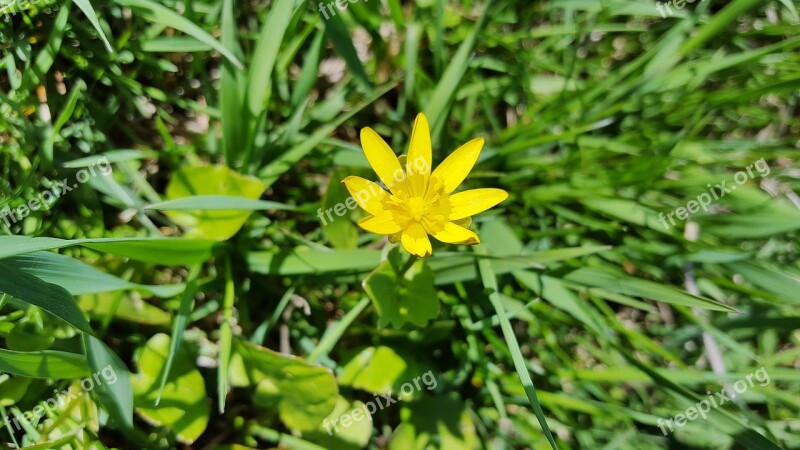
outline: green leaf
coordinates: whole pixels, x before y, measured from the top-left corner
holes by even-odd
[[[634,296],[638,296],[662,302],[718,311],[736,311],[729,306],[711,299],[695,296],[674,288],[650,281],[634,278],[626,275],[607,273],[593,268],[580,268],[566,275],[565,280],[576,282],[584,285],[606,289],[612,292]]]
[[[751,208],[747,210],[741,210],[731,214],[723,214],[698,218],[698,222],[706,226],[709,233],[728,239],[746,239],[763,238],[784,233],[789,233],[800,229],[800,211],[792,205],[779,200],[771,200],[767,203],[757,208]]]
[[[278,253],[264,252],[250,252],[247,257],[248,267],[254,272],[264,274],[297,275],[307,274],[312,275],[319,275],[333,273],[366,272],[375,268],[380,263],[380,252],[375,250],[360,249],[346,250],[314,250],[306,248],[297,248],[293,250]]]
[[[303,438],[320,445],[327,450],[355,450],[365,448],[368,444],[372,435],[373,423],[366,405],[359,401],[350,402],[343,397],[339,396],[334,409],[317,429],[302,433]],[[336,430],[332,424],[340,424],[343,417],[349,416],[350,425],[346,427],[342,426]]]
[[[163,391],[160,404],[154,406],[159,393],[159,382],[164,372],[171,339],[166,334],[156,334],[148,340],[137,360],[139,371],[133,381],[134,402],[137,412],[150,422],[173,432],[179,441],[187,445],[193,443],[206,429],[210,415],[210,406],[207,398],[204,378],[194,365],[193,359],[183,347],[175,354],[174,365]]]
[[[361,351],[345,364],[339,377],[340,383],[345,386],[351,386],[374,394],[394,392],[399,391],[400,385],[408,380],[408,365],[405,359],[396,353],[392,348],[384,346],[369,347]]]
[[[222,211],[231,210],[244,211],[267,210],[291,210],[295,207],[281,203],[258,200],[254,200],[242,197],[215,195],[199,195],[161,202],[147,206],[145,209],[177,211],[195,210],[200,211]]]
[[[13,266],[4,260],[0,264],[0,273],[5,274],[0,279],[0,291],[9,294],[17,299],[39,307],[72,325],[84,332],[83,339],[90,368],[95,371],[99,371],[108,366],[112,367],[120,380],[112,385],[100,385],[95,392],[102,405],[106,408],[111,416],[125,432],[132,431],[132,409],[130,400],[131,392],[127,369],[118,357],[101,341],[94,337],[88,323],[72,297],[63,287],[48,283]]]
[[[27,375],[23,375],[12,377],[7,373],[0,374],[0,406],[9,406],[14,405],[22,399],[26,393],[30,385],[35,380]],[[0,349],[0,355],[2,355],[4,350]],[[5,358],[5,354],[1,357]]]
[[[603,336],[605,332],[609,327],[598,313],[594,310],[589,302],[579,297],[571,291],[567,289],[561,281],[551,277],[545,276],[541,278],[542,286],[542,297],[556,307],[568,313],[585,325],[599,336]],[[530,279],[533,274],[529,272],[521,272],[514,275],[522,284],[530,286]]]
[[[131,375],[123,361],[102,341],[92,335],[84,334],[83,340],[90,369],[96,374],[101,373],[105,376],[108,370],[112,371],[115,378],[114,382],[98,383],[92,392],[96,399],[108,412],[117,425],[127,434],[133,433],[133,393],[131,381]]]
[[[227,396],[230,389],[230,367],[234,333],[233,326],[235,320],[234,315],[234,306],[236,297],[235,286],[231,264],[230,257],[226,256],[224,265],[225,281],[225,288],[222,307],[222,320],[219,331],[219,339],[218,368],[217,372],[218,376],[217,384],[218,404],[219,412],[224,413]]]
[[[44,250],[51,250],[80,245],[99,251],[118,255],[141,261],[169,265],[180,265],[201,262],[211,258],[213,248],[217,243],[213,241],[201,240],[158,238],[119,238],[66,240],[43,237],[32,238],[23,236],[0,236],[0,260],[12,256]]]
[[[37,277],[46,282],[63,287],[72,295],[76,295],[124,290],[136,290],[146,292],[156,296],[165,298],[174,296],[180,293],[184,288],[182,284],[163,286],[150,286],[129,282],[101,271],[76,259],[54,253],[40,251],[8,258],[2,261],[14,266],[25,272]]]
[[[92,25],[98,33],[104,44],[109,54],[114,52],[113,48],[109,42],[100,24],[97,16],[94,9],[89,0],[74,0],[75,4],[79,7],[89,20]]]
[[[10,264],[5,260],[0,260],[0,273],[4,274],[0,278],[0,293],[6,293],[17,299],[40,308],[74,326],[79,330],[91,335],[92,331],[87,321],[78,307],[73,297],[62,287],[44,281]]]
[[[141,45],[141,50],[147,52],[180,53],[205,52],[211,51],[212,47],[192,37],[178,36],[169,36],[165,37],[160,37],[144,40]]]
[[[669,233],[669,229],[665,227],[659,219],[657,212],[634,201],[620,198],[608,198],[593,197],[584,199],[584,203],[588,208],[593,209],[608,215],[625,221],[629,223],[648,227],[653,230],[663,233]]]
[[[80,308],[91,316],[100,319],[105,319],[113,313],[113,319],[127,321],[138,324],[168,327],[172,320],[172,316],[161,309],[144,301],[138,296],[121,295],[110,293],[101,293],[97,294],[87,294],[78,296],[78,304]]]
[[[312,365],[298,358],[283,355],[237,338],[234,342],[234,352],[231,362],[231,383],[235,386],[257,386],[254,402],[261,407],[277,410],[283,423],[295,430],[312,430],[318,427],[322,422],[334,409],[338,395],[338,387],[331,371],[325,367]]]
[[[775,294],[785,301],[795,304],[800,304],[800,275],[784,272],[764,262],[759,261],[760,265],[755,262],[738,262],[726,264],[733,270],[743,276],[745,280],[760,288],[767,290]]]
[[[515,369],[519,377],[528,400],[553,450],[557,450],[556,444],[545,417],[537,396],[536,391],[513,329],[503,307],[496,278],[488,259],[479,259],[478,264],[482,281],[499,320],[508,349],[511,354]],[[486,249],[479,243],[475,248],[476,255],[486,256]]]
[[[749,10],[763,3],[763,0],[734,0],[725,5],[720,11],[713,15],[711,19],[705,23],[686,41],[677,53],[676,57],[684,57],[707,41],[723,31],[724,27],[746,14]]]
[[[498,219],[489,221],[482,225],[480,229],[481,241],[486,247],[491,256],[518,256],[523,254],[524,248],[523,244],[515,234],[513,230],[503,218],[496,218]],[[549,251],[551,255],[563,254],[567,251],[575,249],[559,249]],[[575,256],[566,256],[568,258]]]
[[[52,328],[40,326],[32,322],[24,322],[22,323],[17,323],[11,331],[5,335],[6,346],[11,350],[22,351],[34,351],[47,350],[51,348],[55,342],[55,337]]]
[[[71,379],[84,377],[90,374],[89,366],[85,355],[52,350],[46,350],[30,352],[23,352],[0,349],[0,372],[9,373],[23,377],[34,378]]]
[[[238,174],[226,166],[200,166],[181,169],[174,173],[166,191],[167,198],[171,200],[182,199],[170,204],[159,206],[165,209],[184,209],[197,210],[197,212],[178,212],[168,211],[167,215],[180,225],[188,229],[187,236],[221,241],[228,239],[238,232],[249,217],[253,209],[275,209],[281,205],[265,202],[261,203],[254,201],[262,195],[265,189],[263,183],[257,178]],[[231,197],[229,200],[232,208],[224,209],[225,197]],[[207,208],[210,212],[202,212]]]
[[[103,153],[76,159],[63,163],[64,168],[76,169],[90,166],[97,163],[99,160],[103,159],[111,163],[125,162],[157,157],[158,153],[151,150],[140,150],[121,149],[110,151]]]
[[[70,444],[74,444],[78,445],[80,441],[78,441],[76,436],[84,430],[79,429],[74,431],[73,431],[58,439],[51,441],[44,442],[34,445],[27,446],[23,447],[27,450],[50,450],[58,448],[63,448],[63,446]]]
[[[73,115],[77,102],[83,92],[86,88],[85,84],[82,80],[78,80],[70,93],[66,103],[48,134],[43,146],[43,151],[46,160],[53,161],[53,152],[55,140],[59,135],[60,130]],[[79,4],[88,0],[75,0]]]
[[[359,58],[348,29],[341,16],[337,14],[324,21],[325,32],[328,38],[332,43],[337,53],[344,59],[347,66],[355,77],[355,79],[365,87],[371,90],[372,84],[360,59]]]
[[[54,238],[40,237],[34,238],[22,236],[0,236],[0,259],[21,254],[44,250],[48,250],[77,245],[74,241],[63,240]]]
[[[84,240],[76,242],[84,246],[98,251],[110,253],[140,261],[157,264],[168,265],[184,265],[206,261],[212,257],[216,242],[209,240],[177,239],[165,239],[161,238],[147,239],[133,239],[104,240],[100,239]]]
[[[399,329],[407,322],[422,328],[432,319],[436,318],[440,311],[440,304],[433,284],[434,278],[431,268],[422,260],[416,261],[401,277],[399,264],[391,262],[392,256],[381,264],[363,281],[365,291],[372,301],[379,316],[378,327],[384,327],[390,324]],[[399,254],[395,246],[394,255]]]
[[[323,214],[323,231],[331,245],[335,248],[340,249],[352,249],[356,248],[359,234],[356,226],[352,221],[350,217],[350,211],[353,209],[348,208],[349,210],[343,217],[336,214],[329,214],[334,220],[328,220],[328,216]],[[347,200],[351,198],[348,191],[340,181],[348,175],[349,171],[341,169],[334,172],[331,176],[322,202],[321,209],[324,212],[330,209],[336,209],[337,205],[348,206]],[[356,207],[354,200],[350,200],[352,206]]]
[[[424,362],[414,355],[400,355],[393,348],[384,346],[368,347],[357,354],[345,364],[339,376],[339,383],[343,386],[351,386],[375,394],[385,394],[391,392],[405,402],[417,397],[417,393],[424,389],[432,390],[431,381],[424,377],[425,384],[420,384],[420,375],[434,375],[430,370],[426,374]],[[411,386],[416,377],[416,385],[411,393],[401,392],[403,385],[407,383]]]
[[[189,315],[194,305],[194,299],[197,289],[197,280],[202,266],[198,264],[190,268],[185,288],[182,295],[178,313],[175,318],[168,356],[165,362],[158,393],[155,404],[157,407],[161,399],[173,365],[176,355],[179,351],[185,329],[188,322]]]
[[[323,45],[324,31],[320,29],[315,36],[313,41],[304,58],[300,75],[297,80],[295,87],[292,93],[291,102],[292,106],[296,108],[307,99],[317,79],[320,60],[320,56]]]
[[[284,35],[292,17],[295,0],[276,0],[273,4],[264,23],[252,57],[252,65],[249,73],[247,98],[250,114],[255,117],[259,116],[265,108],[269,100],[272,72],[274,68],[281,42],[283,42]]]
[[[471,450],[479,447],[475,427],[470,414],[463,402],[451,397],[437,397],[424,399],[409,406],[404,406],[401,415],[403,421],[392,434],[388,450],[427,450],[431,449],[448,450]]]
[[[222,64],[219,97],[221,116],[223,146],[226,164],[230,167],[238,167],[244,157],[243,153],[253,144],[249,140],[251,117],[244,101],[244,95],[246,80],[246,74],[239,70],[227,60]],[[238,41],[238,33],[235,15],[235,2],[231,0],[224,0],[222,6],[221,41],[223,45],[236,55],[240,55],[241,51]]]
[[[478,277],[478,272],[475,266],[475,258],[483,258],[488,260],[494,273],[498,275],[539,266],[550,263],[577,258],[610,249],[608,246],[586,246],[580,247],[547,250],[516,256],[495,257],[489,256],[483,257],[467,254],[445,254],[441,252],[428,259],[429,263],[436,276],[436,285],[452,284],[461,281],[473,280]]]

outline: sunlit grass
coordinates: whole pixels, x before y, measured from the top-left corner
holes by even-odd
[[[81,1],[36,6],[0,19],[0,214],[0,372],[0,442],[43,448],[218,448],[427,448],[535,448],[637,449],[682,448],[800,448],[797,333],[800,298],[797,93],[800,76],[797,6],[785,1],[693,2],[669,19],[651,2],[557,1],[355,1],[323,17],[316,3],[282,0],[268,2],[119,0],[110,3]],[[399,249],[355,225],[366,214],[356,208],[322,222],[316,212],[347,201],[341,180],[349,174],[374,179],[357,137],[369,125],[399,154],[407,152],[414,118],[422,111],[430,122],[434,167],[463,143],[480,136],[486,143],[464,189],[495,187],[509,192],[510,199],[476,218],[470,228],[480,236],[480,247],[434,245],[431,258],[398,271]],[[430,370],[437,387],[420,391],[331,437],[321,425]],[[109,365],[123,381],[100,385],[45,421],[24,416],[38,404]],[[113,164],[111,176],[93,177],[46,208],[18,214],[16,210],[102,154]],[[751,384],[740,397],[664,433],[664,424],[716,392],[729,392],[761,368],[770,380]],[[376,297],[381,275],[404,288],[403,300],[426,299],[413,321],[389,321]],[[694,211],[690,203],[725,180],[730,191]],[[734,176],[750,167],[753,173],[740,183]]]

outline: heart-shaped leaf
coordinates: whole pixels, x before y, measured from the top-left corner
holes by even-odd
[[[323,366],[313,365],[295,357],[287,356],[242,340],[235,340],[234,353],[231,359],[231,374],[230,381],[233,386],[256,386],[255,403],[261,407],[277,409],[281,420],[292,429],[303,431],[315,429],[334,409],[338,394],[338,387],[331,371]]]
[[[420,327],[424,326],[432,319],[438,316],[440,307],[434,286],[434,274],[424,260],[418,260],[401,276],[397,275],[400,270],[395,258],[390,254],[389,258],[378,266],[364,281],[364,289],[372,301],[379,316],[378,324],[381,328],[391,323],[398,328],[408,322]]]
[[[264,184],[257,178],[239,174],[225,166],[199,166],[181,169],[174,174],[166,190],[166,195],[169,200],[174,200],[197,196],[215,196],[211,199],[217,203],[220,195],[253,200],[259,199],[265,189]],[[231,210],[203,210],[210,205],[207,199],[197,201],[198,210],[189,211],[169,211],[165,213],[177,223],[187,229],[186,237],[198,237],[220,241],[228,239],[239,231],[250,215],[254,205],[248,203],[245,210],[237,209],[240,205]]]
[[[471,450],[477,447],[477,438],[474,424],[467,410],[461,401],[450,397],[441,397],[437,398],[428,398],[403,407],[401,415],[403,422],[394,432],[388,448],[392,450],[426,450],[430,449],[455,450]]]
[[[326,449],[333,450],[358,450],[366,447],[372,434],[373,425],[372,418],[366,405],[359,401],[350,402],[340,395],[337,400],[335,408],[317,429],[302,434],[303,438],[311,442],[319,444]]]
[[[210,405],[207,399],[204,379],[183,347],[177,352],[159,404],[155,407],[155,401],[159,394],[160,382],[165,366],[171,339],[165,334],[156,334],[146,344],[137,361],[139,372],[133,379],[134,405],[141,416],[153,424],[165,427],[174,432],[178,440],[187,444],[194,442],[206,429],[210,413]]]
[[[397,397],[403,400],[408,400],[416,397],[421,390],[432,389],[431,384],[433,373],[425,374],[425,361],[417,355],[409,355],[405,356],[386,346],[365,348],[346,363],[339,377],[340,384],[344,386],[351,386],[374,394],[393,393]]]

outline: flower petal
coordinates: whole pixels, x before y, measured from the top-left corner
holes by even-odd
[[[395,154],[385,141],[371,128],[363,128],[361,131],[361,142],[366,157],[370,165],[384,184],[394,193],[398,189],[405,190],[405,174]]]
[[[471,245],[479,243],[480,241],[479,237],[475,233],[452,222],[447,222],[443,228],[432,236],[441,242],[453,244],[464,244]]]
[[[458,148],[451,154],[436,168],[431,176],[440,178],[444,185],[444,189],[446,193],[451,193],[460,185],[472,169],[478,158],[484,143],[484,138],[478,138],[470,141]]]
[[[386,191],[376,183],[357,176],[348,176],[342,182],[358,205],[372,215],[379,215],[383,210],[383,202],[387,196]]]
[[[449,218],[451,221],[469,217],[484,211],[500,203],[508,198],[508,193],[502,189],[490,188],[469,190],[453,194],[449,197],[450,203],[450,213]]]
[[[401,242],[404,248],[410,253],[418,257],[424,258],[430,256],[432,252],[432,248],[426,232],[422,225],[415,222],[402,231]]]
[[[466,218],[454,220],[452,221],[457,225],[465,228],[469,228],[469,227],[472,223],[472,218],[470,217],[466,217]]]
[[[397,220],[395,213],[389,211],[385,211],[377,216],[372,216],[361,219],[358,223],[360,227],[369,232],[382,235],[388,235],[402,231],[402,225]]]
[[[432,163],[432,149],[430,132],[428,122],[424,114],[420,112],[417,116],[413,126],[407,159],[403,164],[408,174],[408,185],[412,194],[419,196],[424,195],[427,185]]]

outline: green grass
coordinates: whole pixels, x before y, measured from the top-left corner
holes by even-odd
[[[314,2],[283,0],[243,3],[229,0],[80,2],[41,2],[0,19],[0,213],[15,211],[59,180],[75,181],[104,155],[114,168],[111,176],[92,176],[49,206],[0,225],[0,443],[29,448],[565,449],[800,449],[798,330],[800,326],[800,168],[798,161],[800,58],[796,1],[689,2],[675,17],[662,18],[653,1],[356,1],[326,20]],[[375,179],[359,146],[359,129],[372,126],[400,155],[406,153],[414,117],[423,111],[431,123],[435,166],[459,145],[481,136],[487,143],[464,188],[498,187],[510,192],[510,199],[473,219],[482,243],[478,247],[435,245],[433,256],[415,264],[393,245],[356,227],[360,209],[323,225],[316,213],[347,199],[340,179],[353,174]],[[665,435],[660,428],[670,419],[755,373],[768,374],[738,397]],[[343,416],[430,371],[436,388],[423,385],[367,420],[341,426]],[[98,386],[55,407],[50,418],[26,414],[64,390],[79,393],[87,376]],[[724,181],[732,191],[687,217],[677,212]],[[324,427],[332,421],[341,425],[332,438]]]

